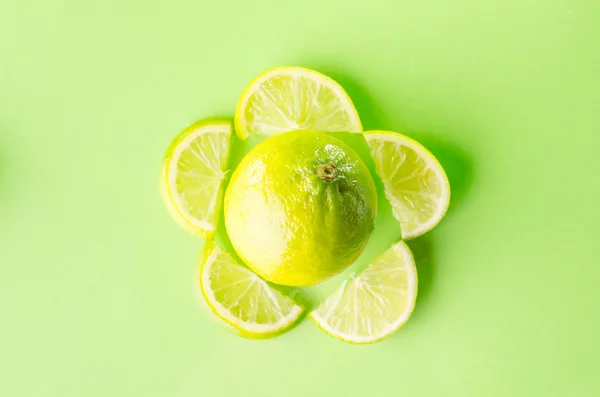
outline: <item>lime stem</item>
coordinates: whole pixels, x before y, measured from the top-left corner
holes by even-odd
[[[317,175],[323,180],[327,182],[330,182],[336,179],[338,175],[337,171],[335,167],[332,163],[327,163],[325,164],[320,164],[315,167],[317,172]]]

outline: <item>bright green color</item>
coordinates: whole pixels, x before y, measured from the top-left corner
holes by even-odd
[[[595,397],[600,395],[600,253],[598,151],[600,144],[600,3],[591,0],[421,1],[375,0],[364,2],[308,0],[293,4],[271,0],[210,2],[191,0],[161,2],[134,0],[3,0],[0,16],[0,395],[10,397],[166,397],[324,397]],[[403,132],[424,144],[442,162],[452,184],[452,201],[446,217],[430,234],[411,242],[419,275],[419,297],[411,320],[394,336],[374,345],[354,346],[333,340],[308,321],[277,338],[252,342],[223,331],[198,307],[192,269],[202,244],[173,223],[157,191],[157,175],[165,148],[184,126],[204,117],[233,115],[238,98],[249,81],[265,69],[285,63],[312,67],[335,78],[348,90],[366,128]],[[387,236],[376,229],[371,240]]]
[[[335,338],[351,343],[374,343],[392,335],[407,322],[414,308],[417,296],[417,273],[412,253],[404,241],[400,241],[373,260],[365,269],[355,276],[349,278],[342,282],[341,286],[320,305],[309,314],[310,318],[326,333]]]
[[[202,263],[200,267],[198,280],[201,294],[204,301],[218,318],[228,324],[234,331],[242,336],[250,338],[263,338],[272,337],[282,333],[297,322],[304,309],[290,298],[271,286],[246,267],[240,264],[228,253],[222,250],[211,241],[207,241],[201,256]]]
[[[364,249],[374,228],[377,211],[377,193],[375,185],[367,167],[355,151],[341,140],[321,132],[307,131],[292,131],[271,137],[253,148],[242,160],[235,170],[225,194],[224,207],[225,226],[234,249],[241,259],[258,274],[267,280],[279,284],[291,286],[308,286],[317,284],[338,274],[355,262]]]
[[[215,232],[222,205],[223,184],[228,170],[232,130],[231,121],[219,119],[205,119],[192,124],[179,134],[168,147],[164,156],[160,173],[159,188],[165,204],[175,221],[186,230],[192,234],[201,238],[206,238]]]
[[[433,229],[443,218],[447,211],[450,200],[450,185],[444,170],[436,158],[429,151],[416,141],[403,135],[388,131],[368,131],[363,133],[370,148],[370,153],[376,165],[376,171],[383,183],[385,195],[392,206],[394,216],[400,224],[402,232],[402,237],[406,240],[418,237]]]

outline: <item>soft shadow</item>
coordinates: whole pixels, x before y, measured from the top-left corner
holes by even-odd
[[[416,140],[429,150],[436,157],[447,173],[451,188],[451,201],[448,213],[451,215],[466,197],[473,183],[474,175],[474,165],[470,155],[457,145],[433,132],[412,131],[395,115],[387,116],[374,98],[360,81],[337,67],[317,62],[305,62],[300,65],[312,68],[329,76],[342,85],[353,101],[358,111],[365,130],[386,130],[399,132]],[[435,257],[434,234],[429,233],[416,239],[407,242],[414,255],[419,279],[417,303],[414,315],[419,316],[423,309],[434,296],[434,283],[437,263]],[[377,229],[372,238],[378,238]],[[377,249],[384,250],[383,246]]]
[[[473,162],[470,156],[465,151],[455,144],[433,132],[412,131],[406,128],[397,116],[389,116],[385,114],[374,98],[360,81],[352,77],[347,73],[338,68],[316,62],[307,62],[303,64],[320,72],[332,78],[342,85],[351,98],[360,116],[364,130],[385,130],[394,131],[406,135],[418,141],[436,157],[446,171],[451,187],[451,204],[448,212],[454,211],[456,207],[464,198],[473,182]]]
[[[379,106],[377,106],[377,102],[363,84],[360,83],[357,79],[353,78],[347,73],[337,68],[313,62],[307,62],[306,66],[316,70],[334,79],[341,85],[351,98],[359,114],[364,130],[369,130],[382,129],[387,130],[392,129],[391,124],[391,120],[384,114]]]
[[[5,146],[1,144],[3,142],[0,142],[0,204],[0,218],[2,218],[4,214],[10,212],[9,206],[9,202],[11,198],[9,194],[8,182],[9,178],[8,171],[9,170],[8,163],[8,152],[4,150]]]
[[[430,294],[432,293],[435,276],[435,269],[433,257],[434,253],[431,235],[425,235],[406,242],[412,251],[417,269],[418,281],[418,288],[417,301],[413,317],[418,315],[430,299]]]
[[[451,200],[449,209],[449,213],[453,212],[466,196],[473,183],[474,175],[474,166],[473,161],[469,155],[462,149],[456,145],[432,133],[416,132],[406,132],[405,134],[418,141],[432,153],[438,160],[444,169],[449,179],[451,190]]]

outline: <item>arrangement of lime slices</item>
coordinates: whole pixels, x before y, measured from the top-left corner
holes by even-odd
[[[412,139],[396,133],[385,131],[369,131],[364,133],[376,166],[377,173],[384,183],[386,197],[392,206],[394,216],[401,224],[402,235],[405,240],[417,237],[429,231],[439,223],[445,214],[449,205],[450,196],[449,182],[442,167],[434,156],[420,144]]]
[[[231,255],[209,241],[205,248],[199,277],[201,292],[208,305],[216,315],[238,331],[241,335],[252,338],[263,338],[276,335],[284,331],[295,323],[305,310],[290,298],[270,286],[248,268],[237,263]]]
[[[345,281],[337,290],[309,315],[316,324],[325,332],[335,338],[352,343],[372,343],[380,340],[388,336],[404,325],[411,315],[415,304],[417,292],[417,275],[413,257],[408,247],[404,242],[400,241],[377,258],[364,269],[360,274]]]
[[[325,132],[331,131],[362,132],[362,126],[355,108],[350,98],[339,84],[327,76],[309,69],[297,67],[281,67],[266,71],[254,79],[246,89],[239,100],[236,112],[235,123],[236,134],[243,139],[253,134],[270,135],[293,130],[311,130]]]
[[[173,217],[184,229],[197,236],[203,238],[207,237],[216,230],[216,223],[221,205],[223,183],[226,175],[228,165],[232,127],[230,121],[217,119],[210,119],[195,123],[186,128],[180,135],[175,138],[167,150],[163,160],[160,176],[160,188],[164,201]]]
[[[187,231],[206,240],[198,282],[203,298],[216,316],[240,335],[251,338],[273,337],[296,325],[306,309],[238,262],[233,255],[213,242],[222,205],[224,184],[229,171],[232,133],[231,121],[221,119],[208,119],[192,124],[176,137],[167,150],[161,167],[160,188],[165,203],[175,220]],[[330,78],[313,70],[296,67],[282,67],[266,71],[253,80],[239,99],[235,115],[235,134],[243,140],[251,136],[266,137],[293,130],[312,130],[326,132],[362,132],[362,124],[350,98],[339,84]],[[363,271],[347,280],[331,295],[308,315],[327,334],[350,343],[374,343],[392,334],[408,321],[415,305],[417,293],[417,273],[411,252],[406,244],[400,241],[369,264]],[[434,228],[445,214],[449,204],[450,188],[445,172],[433,155],[417,142],[405,136],[390,131],[368,131],[363,133],[375,164],[376,171],[384,186],[384,193],[401,228],[403,239],[415,238]]]

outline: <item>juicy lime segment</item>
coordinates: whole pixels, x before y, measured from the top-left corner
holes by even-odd
[[[223,182],[226,176],[229,156],[232,131],[231,123],[226,120],[206,120],[195,123],[184,130],[172,143],[167,150],[163,162],[161,172],[161,190],[164,201],[174,218],[181,226],[194,235],[204,238],[215,230],[221,203]]]
[[[417,294],[417,273],[412,255],[407,245],[403,242],[399,242],[377,258],[360,273],[346,281],[329,297],[308,316],[325,332],[335,338],[351,343],[372,343],[380,340],[392,334],[407,322],[414,308]]]
[[[274,135],[283,132],[295,130],[302,130],[358,132],[362,131],[362,126],[357,112],[350,98],[339,84],[327,76],[309,69],[297,67],[281,67],[266,71],[254,79],[242,94],[237,106],[235,121],[236,133],[243,139],[253,134]]]
[[[400,223],[404,240],[414,238],[427,232],[437,225],[445,214],[449,205],[450,195],[450,187],[446,174],[437,160],[430,152],[417,142],[405,136],[393,132],[383,131],[369,131],[364,133],[376,166],[376,172],[382,180],[385,188],[385,194],[392,206],[394,216]]]
[[[202,294],[211,310],[220,318],[233,327],[243,336],[255,338],[274,336],[285,331],[297,321],[304,309],[290,298],[270,286],[263,280],[246,267],[238,264],[232,256],[215,245],[211,242],[207,242],[204,260],[200,270],[200,286]]]

